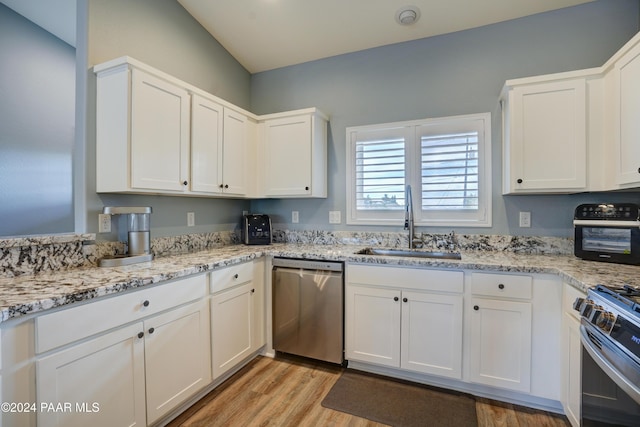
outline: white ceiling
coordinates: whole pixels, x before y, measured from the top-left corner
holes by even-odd
[[[332,56],[400,42],[454,32],[584,3],[593,0],[226,0],[177,0],[181,5],[250,72],[254,73]],[[417,5],[421,11],[421,18],[411,26],[400,26],[395,19],[396,10],[407,5]]]
[[[589,2],[594,0],[176,0],[250,72],[254,73],[351,52],[463,30]],[[71,45],[76,45],[76,0],[0,0],[4,4]],[[419,6],[421,18],[412,26],[400,26],[395,19],[396,10],[407,5]]]

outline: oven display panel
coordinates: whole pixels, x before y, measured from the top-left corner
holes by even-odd
[[[640,359],[640,328],[625,319],[619,317],[613,330],[610,334],[610,336],[620,343],[637,357]]]
[[[584,227],[582,231],[582,249],[587,251],[622,254],[631,254],[631,229],[627,228],[590,227]]]

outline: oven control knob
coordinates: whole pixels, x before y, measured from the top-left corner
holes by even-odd
[[[615,316],[613,313],[604,311],[606,312],[601,313],[598,317],[596,321],[596,325],[602,330],[607,333],[611,331],[615,322]]]
[[[580,314],[584,317],[589,317],[594,306],[594,302],[591,300],[587,299],[581,304],[580,309]]]
[[[584,303],[585,299],[581,297],[577,297],[573,304],[573,308],[574,310],[579,312],[581,309],[582,304]]]
[[[604,311],[603,307],[598,305],[594,305],[591,311],[591,313],[588,317],[589,321],[593,324],[597,324],[599,318]]]

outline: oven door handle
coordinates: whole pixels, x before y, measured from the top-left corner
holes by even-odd
[[[581,341],[585,349],[596,363],[608,377],[630,397],[640,405],[640,389],[628,379],[609,361],[593,343],[587,334],[585,326],[581,325],[580,327]],[[607,346],[606,342],[601,345]]]

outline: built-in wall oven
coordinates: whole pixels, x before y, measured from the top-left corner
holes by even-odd
[[[640,265],[640,206],[630,203],[603,203],[599,204],[584,204],[577,207],[574,214],[574,253],[578,257],[588,260]]]
[[[625,285],[620,287],[599,285],[588,291],[586,298],[578,298],[573,307],[581,313],[582,373],[581,426],[585,427],[624,426],[640,427],[640,289]]]

